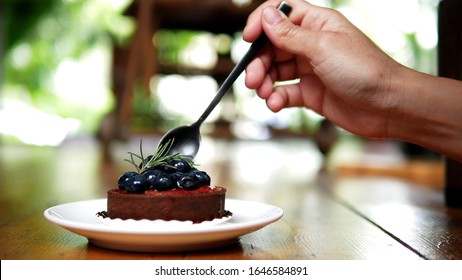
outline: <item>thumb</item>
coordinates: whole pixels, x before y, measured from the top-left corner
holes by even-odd
[[[307,43],[308,41],[309,31],[293,24],[283,13],[272,6],[269,6],[264,9],[262,16],[262,22],[263,28],[270,41],[278,48],[289,53],[302,56],[306,56],[307,54],[313,46]]]

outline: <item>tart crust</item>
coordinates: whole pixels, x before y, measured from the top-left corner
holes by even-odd
[[[140,220],[144,219],[153,220],[167,220],[190,221],[197,223],[227,216],[230,213],[224,209],[225,205],[225,197],[226,189],[222,187],[203,186],[195,190],[189,190],[177,189],[165,191],[161,191],[149,190],[141,194],[133,194],[117,189],[112,189],[107,192],[107,214],[109,218],[114,219],[119,218],[124,220],[127,219]]]

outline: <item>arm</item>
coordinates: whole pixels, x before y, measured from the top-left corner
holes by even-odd
[[[390,91],[397,92],[400,96],[401,102],[392,110],[393,114],[388,121],[389,132],[386,137],[391,138],[395,138],[420,145],[441,153],[457,160],[462,161],[462,82],[455,80],[433,76],[418,72],[408,68],[404,68],[402,72],[396,74],[395,79],[394,86]]]
[[[262,31],[266,33],[272,44],[266,48],[259,55],[246,69],[246,85],[252,89],[256,89],[259,96],[266,100],[268,107],[275,112],[287,107],[302,106],[309,108],[324,116],[337,125],[360,136],[371,138],[394,138],[418,144],[442,153],[462,161],[462,82],[432,76],[417,72],[398,63],[385,54],[368,38],[337,11],[312,5],[302,0],[291,0],[287,2],[294,7],[289,19],[274,8],[279,2],[271,0],[266,2],[250,15],[243,35],[245,40],[253,41]],[[297,83],[273,88],[274,82],[297,79]]]

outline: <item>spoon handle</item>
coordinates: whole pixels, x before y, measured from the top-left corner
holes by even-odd
[[[206,109],[199,119],[193,125],[200,126],[202,123],[209,115],[227,92],[231,87],[235,81],[245,69],[255,56],[261,49],[268,40],[266,35],[263,31],[260,36],[252,43],[248,51],[243,57],[236,65],[225,80],[218,90],[216,95],[210,104]],[[284,1],[282,1],[278,8],[282,12],[287,15],[291,10],[293,8]]]

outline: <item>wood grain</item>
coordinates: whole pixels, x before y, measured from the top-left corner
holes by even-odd
[[[43,211],[48,207],[67,202],[105,197],[104,192],[113,186],[126,165],[109,163],[100,160],[99,147],[89,140],[79,143],[69,143],[60,148],[48,149],[25,147],[1,147],[2,164],[9,157],[8,165],[0,165],[1,186],[0,191],[0,259],[183,259],[227,259],[231,260],[282,259],[342,260],[357,259],[400,259],[404,260],[427,259],[461,259],[462,214],[459,210],[446,208],[441,189],[423,188],[399,177],[395,178],[357,175],[351,176],[319,172],[304,176],[281,170],[288,162],[269,169],[260,180],[251,181],[242,174],[244,163],[241,158],[229,156],[240,152],[246,144],[222,143],[215,148],[217,156],[205,161],[202,167],[210,172],[215,180],[228,188],[230,198],[259,201],[276,205],[284,210],[283,219],[255,232],[243,236],[230,246],[210,250],[176,253],[132,253],[105,249],[90,244],[85,237],[79,236],[51,223],[44,218]],[[269,143],[267,148],[273,145],[288,159],[278,158],[282,161],[293,160],[297,150],[293,144]],[[268,157],[245,155],[253,159],[252,165],[268,166]],[[248,148],[245,153],[257,152],[252,143]],[[123,146],[121,150],[130,150],[131,146]]]
[[[396,179],[383,178],[379,180],[375,178],[363,178],[340,179],[333,187],[333,192],[339,202],[377,226],[396,240],[426,259],[462,259],[462,241],[461,237],[462,231],[462,209],[446,208],[443,193],[437,190],[413,186]]]

